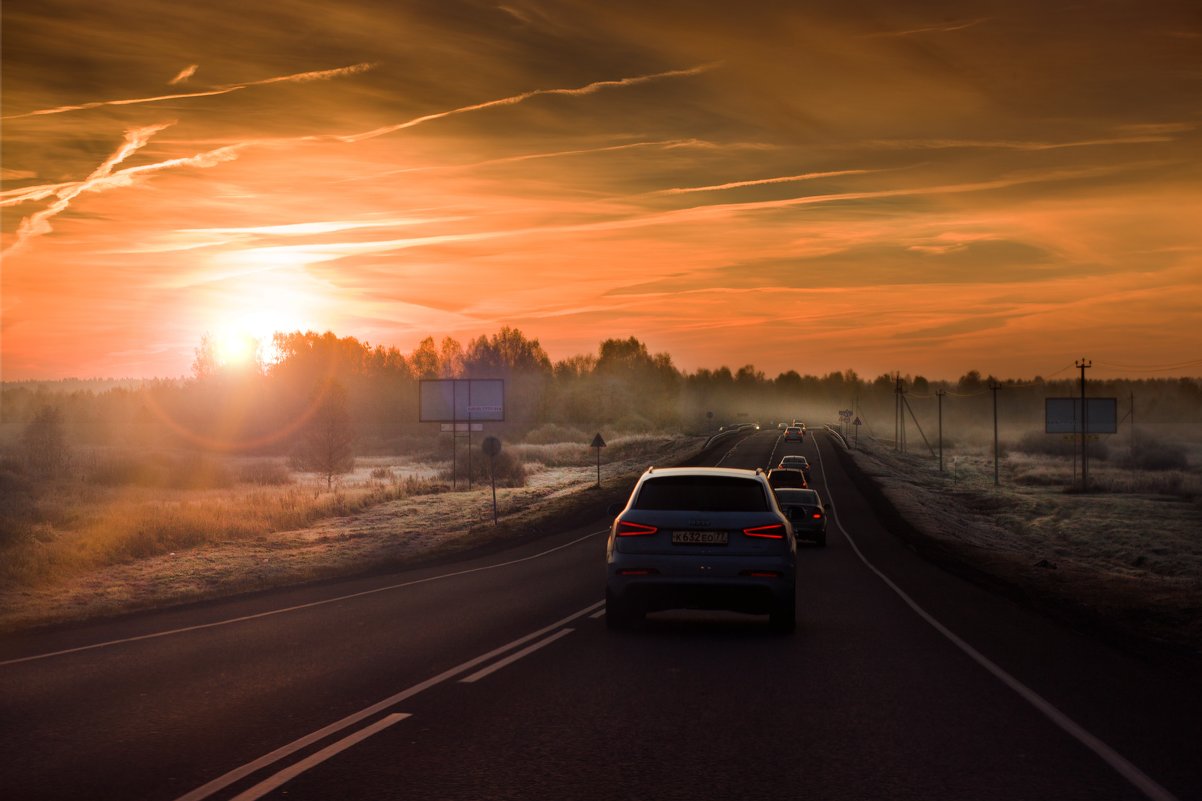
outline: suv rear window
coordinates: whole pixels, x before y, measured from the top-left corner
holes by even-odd
[[[634,509],[649,510],[682,510],[719,512],[726,511],[765,511],[769,510],[768,501],[761,483],[755,480],[718,476],[675,476],[649,479],[644,482],[633,505]]]

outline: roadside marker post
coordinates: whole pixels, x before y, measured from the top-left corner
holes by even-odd
[[[607,447],[599,431],[593,439],[590,446],[596,449],[597,479],[596,487],[600,488],[601,484],[601,448]]]
[[[483,451],[490,459],[490,476],[492,491],[492,499],[494,518],[494,527],[498,524],[497,500],[496,495],[495,470],[495,458],[501,451],[501,442],[496,436],[488,436],[483,441],[481,446]]]

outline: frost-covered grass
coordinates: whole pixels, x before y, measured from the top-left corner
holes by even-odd
[[[462,480],[454,492],[445,477],[450,465],[379,456],[357,460],[356,468],[328,492],[323,476],[295,472],[278,484],[278,471],[260,460],[214,459],[207,462],[221,479],[215,487],[181,488],[156,477],[132,483],[97,483],[75,479],[40,489],[37,514],[22,537],[3,546],[0,561],[0,629],[114,613],[351,573],[472,544],[490,533],[493,512],[490,485],[477,481],[470,491]],[[501,518],[513,518],[594,486],[597,480],[596,451],[578,443],[546,443],[529,446],[506,444],[505,449],[522,462],[526,478],[521,486],[497,487],[498,505]],[[602,481],[609,485],[629,481],[651,463],[666,464],[696,451],[703,439],[666,436],[616,436],[602,452]]]
[[[1070,459],[1011,451],[998,460],[998,484],[994,485],[994,461],[991,447],[966,447],[945,453],[945,473],[928,454],[899,454],[889,446],[863,438],[852,456],[860,468],[877,482],[903,518],[924,535],[949,547],[962,560],[1030,592],[1041,593],[1096,616],[1099,622],[1133,634],[1176,643],[1202,653],[1202,469],[1140,471],[1108,461],[1090,462],[1090,492],[1082,494]]]

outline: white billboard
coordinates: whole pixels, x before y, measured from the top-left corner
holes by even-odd
[[[446,423],[488,421],[505,421],[504,379],[425,379],[419,381],[419,421]]]
[[[1084,433],[1093,434],[1117,433],[1117,398],[1086,398],[1087,419],[1082,418],[1080,397],[1070,398],[1045,398],[1045,433],[1076,434]]]

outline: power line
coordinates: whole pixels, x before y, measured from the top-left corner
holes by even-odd
[[[1202,365],[1202,359],[1195,359],[1175,364],[1151,366],[1140,366],[1126,365],[1104,362],[1095,362],[1100,366],[1117,369],[1139,372],[1167,372],[1197,365]]]

